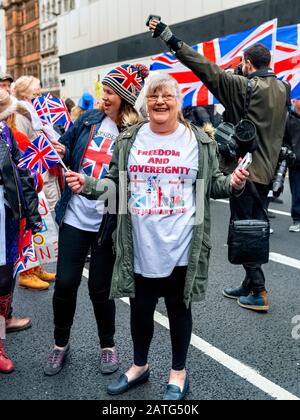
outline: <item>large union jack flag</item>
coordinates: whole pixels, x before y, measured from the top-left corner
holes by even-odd
[[[18,257],[14,265],[14,275],[15,277],[18,273],[26,270],[26,265],[29,259],[35,257],[35,253],[34,248],[32,230],[25,230],[26,220],[22,219],[20,225],[20,232],[21,232],[19,241],[18,252]]]
[[[92,177],[99,179],[103,178],[107,175],[112,157],[115,144],[114,140],[101,136],[96,136],[92,138],[88,147],[83,161],[82,168],[83,171],[87,176]]]
[[[19,163],[19,167],[25,168],[39,172],[40,174],[44,174],[45,172],[61,162],[60,158],[56,152],[53,148],[49,140],[43,135],[34,140],[24,153]]]
[[[291,95],[292,99],[300,96],[300,24],[279,28],[278,27],[277,35],[275,59],[275,71],[279,79],[286,80],[291,84],[292,90]]]
[[[228,70],[233,70],[240,62],[244,50],[250,46],[259,43],[266,45],[273,53],[275,48],[277,24],[277,18],[259,26],[246,31],[210,41],[193,46],[193,49],[220,66],[222,68]],[[176,57],[169,53],[165,53],[152,58],[153,62],[151,66],[151,71],[155,71],[166,72],[176,79],[181,86],[183,95],[183,106],[205,106],[218,103],[217,101],[200,80],[188,69],[177,60]]]

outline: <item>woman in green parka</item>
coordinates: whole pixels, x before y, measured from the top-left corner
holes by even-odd
[[[119,395],[149,379],[148,351],[153,337],[154,313],[159,298],[164,297],[169,317],[173,359],[169,381],[163,399],[168,400],[183,400],[190,388],[186,367],[186,360],[192,332],[192,320],[191,303],[203,300],[207,286],[209,259],[211,247],[210,234],[210,199],[228,198],[235,190],[239,191],[244,188],[248,172],[243,170],[225,178],[219,170],[216,142],[203,130],[189,124],[182,118],[180,88],[175,80],[166,75],[158,75],[149,82],[146,92],[146,105],[149,116],[149,121],[130,128],[119,136],[108,176],[105,180],[100,181],[72,172],[67,173],[67,181],[73,192],[108,200],[110,206],[118,189],[119,208],[118,223],[115,240],[117,256],[114,271],[111,294],[113,298],[126,297],[131,298],[131,327],[134,349],[134,364],[126,373],[108,387],[109,395]]]

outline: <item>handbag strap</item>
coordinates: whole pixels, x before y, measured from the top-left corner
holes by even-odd
[[[255,185],[252,181],[249,180],[247,181],[251,188],[253,195],[257,200],[265,216],[266,220],[266,221],[270,222],[269,221],[268,213],[264,206],[260,196]]]
[[[252,97],[253,92],[253,88],[252,81],[249,79],[247,79],[247,83],[246,96],[244,106],[244,119],[247,119],[250,105]]]

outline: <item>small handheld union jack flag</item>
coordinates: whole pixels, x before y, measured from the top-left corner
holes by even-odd
[[[37,171],[41,174],[43,174],[48,170],[55,166],[59,163],[61,163],[61,160],[48,139],[43,135],[42,135],[35,140],[34,140],[24,153],[19,163],[19,167]]]
[[[50,125],[51,127],[51,120],[50,115],[48,109],[47,103],[46,102],[45,97],[37,97],[32,100],[32,103],[43,125]]]
[[[51,94],[48,94],[45,99],[45,101],[47,105],[51,123],[51,125],[63,125],[66,131],[73,125],[70,115],[66,106],[63,100],[61,99],[52,97]]]
[[[34,258],[35,254],[33,243],[33,239],[32,230],[25,230],[26,220],[22,218],[20,225],[20,233],[21,231],[18,250],[18,257],[16,262],[14,266],[14,275],[15,277],[18,273],[26,270],[26,264],[30,258]]]

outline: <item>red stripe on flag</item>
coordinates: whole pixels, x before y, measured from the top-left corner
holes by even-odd
[[[208,59],[216,63],[216,55],[215,50],[214,41],[210,41],[208,42],[204,42],[203,45],[203,55]]]
[[[180,84],[196,83],[200,81],[200,79],[190,71],[185,71],[187,72],[170,73],[171,76]]]

